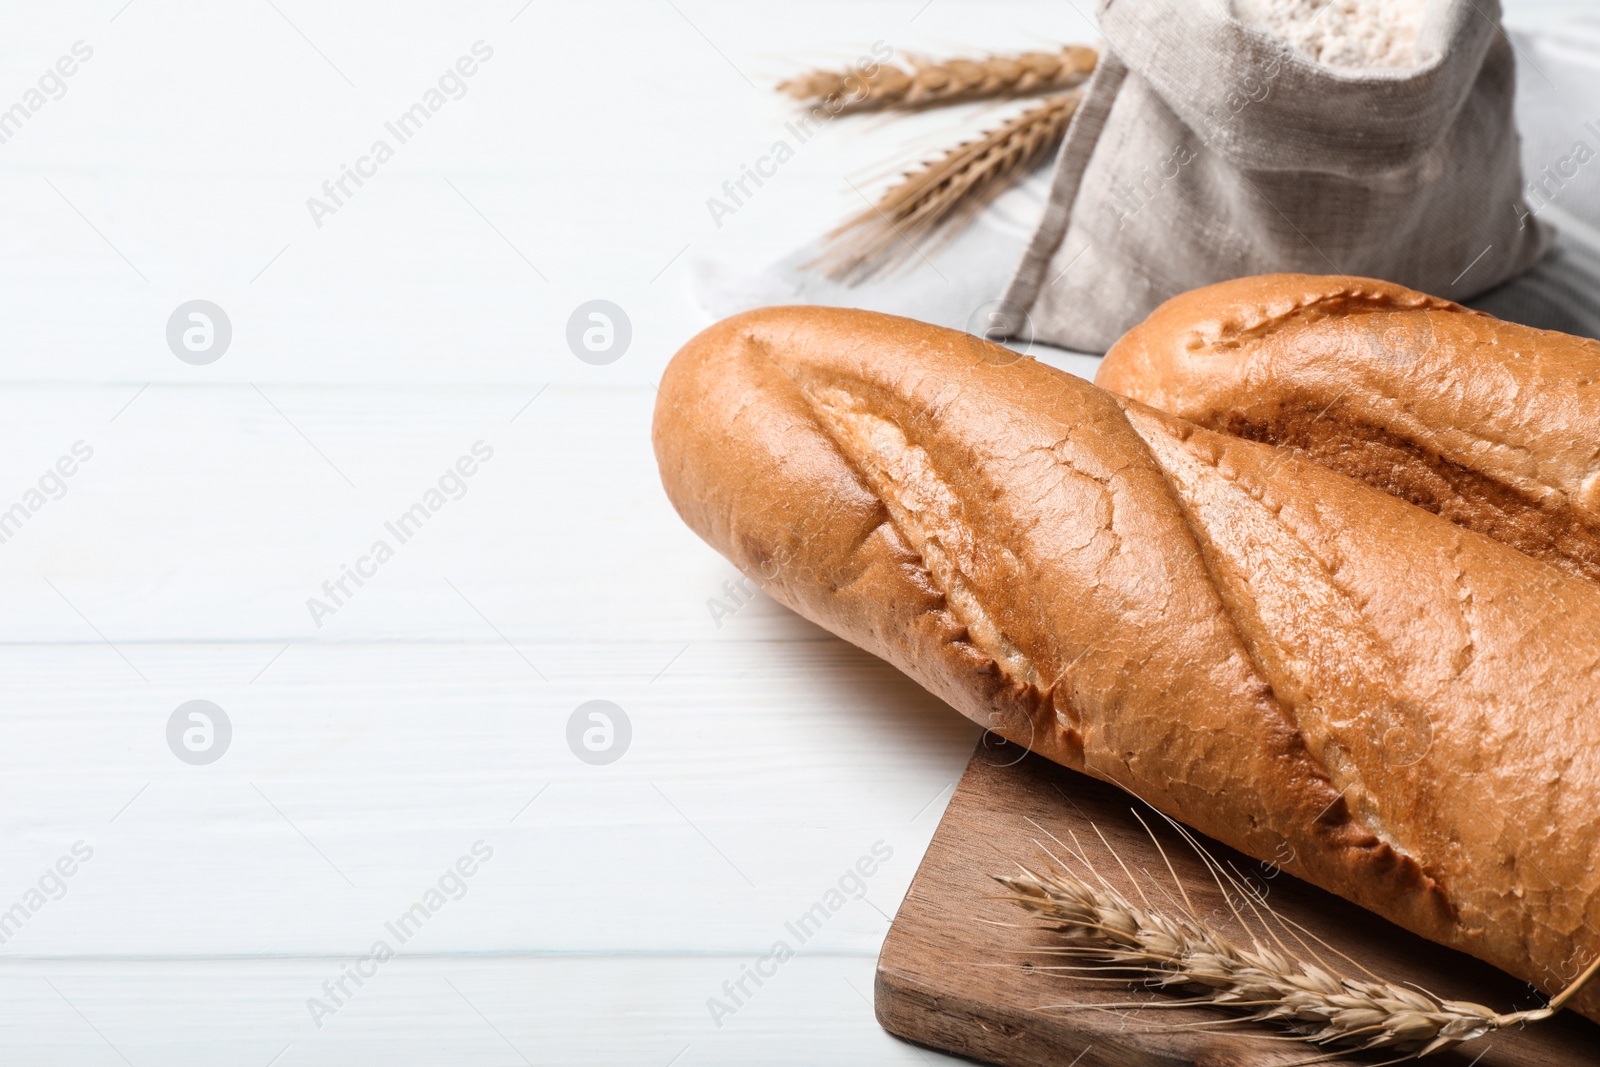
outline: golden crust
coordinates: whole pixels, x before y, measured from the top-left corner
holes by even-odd
[[[728,319],[697,336],[673,360],[661,383],[653,436],[665,488],[686,522],[785,605],[891,662],[974,720],[1055,760],[1118,784],[1204,832],[1321,885],[1432,939],[1461,948],[1547,989],[1600,948],[1599,817],[1592,802],[1600,767],[1600,588],[1281,449],[1212,433],[962,334],[888,316],[840,309],[773,308]],[[1600,1018],[1600,998],[1589,995],[1579,1009]]]
[[[1368,279],[1284,274],[1245,278],[1195,290],[1168,301],[1114,345],[1097,373],[1096,384],[1211,429],[1304,450],[1319,462],[1588,579],[1600,580],[1600,342],[1508,323],[1391,283]]]

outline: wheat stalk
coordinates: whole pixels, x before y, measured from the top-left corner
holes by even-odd
[[[1251,948],[1236,944],[1188,908],[1187,914],[1167,914],[1145,902],[1136,905],[1097,874],[1095,883],[1060,869],[1041,874],[1023,868],[1021,876],[996,878],[1011,892],[1010,900],[1039,917],[1066,941],[1045,951],[1115,972],[1114,981],[1141,981],[1150,988],[1185,988],[1195,993],[1185,1000],[1093,1005],[1103,1009],[1208,1006],[1245,1012],[1227,1024],[1280,1023],[1295,1029],[1304,1040],[1322,1048],[1349,1050],[1389,1049],[1402,1054],[1395,1062],[1431,1055],[1506,1028],[1546,1019],[1558,1012],[1600,969],[1600,959],[1543,1008],[1501,1014],[1476,1003],[1444,999],[1417,987],[1399,985],[1379,978],[1355,979],[1343,975],[1318,958],[1315,963],[1292,951],[1267,927],[1270,945],[1261,943],[1250,931]],[[1236,918],[1251,930],[1218,872],[1243,893],[1236,881],[1200,849]],[[1265,927],[1263,899],[1242,901]],[[1295,940],[1310,949],[1280,916],[1266,911]],[[1076,972],[1086,969],[1070,966],[1047,969]],[[1087,867],[1080,848],[1073,855]]]
[[[846,221],[825,237],[826,250],[811,265],[822,265],[830,278],[856,285],[917,250],[918,240],[972,216],[1059,144],[1081,98],[1077,92],[1046,98],[996,128],[961,144],[907,174],[867,209]]]
[[[825,103],[837,114],[894,109],[911,110],[990,98],[1009,98],[1061,91],[1082,83],[1094,70],[1098,55],[1093,48],[1069,44],[1056,51],[1037,51],[1018,54],[938,60],[912,56],[907,59],[911,69],[885,64],[872,69],[813,70],[778,84],[777,89],[797,100]]]

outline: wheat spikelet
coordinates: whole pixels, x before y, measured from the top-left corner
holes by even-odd
[[[1096,884],[1061,870],[1040,874],[1024,869],[1020,876],[996,878],[1012,894],[1009,899],[1039,917],[1066,942],[1046,951],[1111,970],[1119,981],[1141,981],[1149,988],[1185,988],[1195,995],[1180,1001],[1096,1005],[1102,1008],[1206,1006],[1243,1011],[1231,1024],[1280,1023],[1295,1029],[1303,1039],[1322,1048],[1352,1050],[1389,1049],[1408,1059],[1431,1055],[1496,1031],[1551,1017],[1600,967],[1600,960],[1544,1008],[1503,1014],[1476,1003],[1443,999],[1425,991],[1376,978],[1353,980],[1319,961],[1304,960],[1272,935],[1277,947],[1261,944],[1251,933],[1252,947],[1236,944],[1195,914],[1166,914],[1145,903],[1136,905],[1102,879]],[[1244,904],[1261,918],[1257,901]],[[1214,876],[1221,868],[1205,856]],[[1071,966],[1057,969],[1071,972],[1086,969]]]
[[[1092,48],[1070,44],[1059,50],[941,60],[912,56],[907,58],[910,68],[883,64],[872,69],[812,70],[779,84],[776,89],[799,101],[825,104],[836,114],[894,109],[909,110],[984,99],[1021,97],[1064,90],[1081,84],[1095,68],[1098,53]]]
[[[871,206],[826,235],[826,251],[813,263],[824,267],[829,277],[855,285],[917,250],[918,240],[969,218],[1057,147],[1078,105],[1079,93],[1048,97],[992,130],[961,144],[904,176]]]

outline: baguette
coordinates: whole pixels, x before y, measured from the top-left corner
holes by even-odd
[[[1095,383],[1210,429],[1302,450],[1326,465],[1587,579],[1600,581],[1600,342],[1513,324],[1389,283],[1370,279],[1270,274],[1213,285],[1172,298],[1115,344],[1101,364]]]
[[[652,435],[665,489],[686,523],[785,606],[890,662],[976,722],[1053,760],[1119,785],[1200,831],[1343,896],[1424,936],[1466,951],[1551,992],[1600,950],[1600,878],[1592,861],[1600,841],[1600,587],[1329,469],[1298,453],[1211,432],[964,334],[864,311],[779,307],[745,314],[709,328],[678,352],[663,376]],[[1600,999],[1591,988],[1573,1004],[1600,1020]]]

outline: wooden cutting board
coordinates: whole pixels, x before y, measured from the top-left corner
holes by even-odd
[[[1000,890],[989,875],[1008,872],[1014,861],[1037,862],[1048,832],[1068,841],[1073,830],[1091,861],[1115,883],[1116,862],[1095,832],[1097,828],[1132,871],[1166,872],[1162,860],[1132,811],[1134,800],[1117,790],[1005,743],[979,744],[883,945],[876,976],[876,1012],[881,1025],[901,1038],[982,1061],[1019,1067],[1141,1067],[1145,1065],[1254,1067],[1302,1062],[1316,1053],[1301,1042],[1263,1040],[1243,1032],[1171,1031],[1175,1024],[1208,1022],[1225,1017],[1220,1011],[1184,1008],[1124,1012],[1088,1011],[1054,1014],[1038,1010],[1041,1006],[1174,998],[1111,984],[1089,984],[1030,969],[1027,962],[1055,963],[1028,950],[1052,943],[1014,904],[994,898]],[[1464,955],[1433,945],[1331,895],[1208,840],[1203,843],[1221,862],[1231,861],[1266,893],[1271,907],[1378,974],[1422,986],[1442,996],[1475,1001],[1504,1011],[1544,1003],[1526,985]],[[1538,1067],[1600,1063],[1600,1026],[1566,1014],[1516,1032],[1504,1032],[1423,1061],[1443,1067]],[[1197,910],[1207,915],[1224,900],[1198,857],[1147,809],[1140,809],[1155,830]],[[1368,1066],[1391,1057],[1369,1053],[1330,1062]]]

